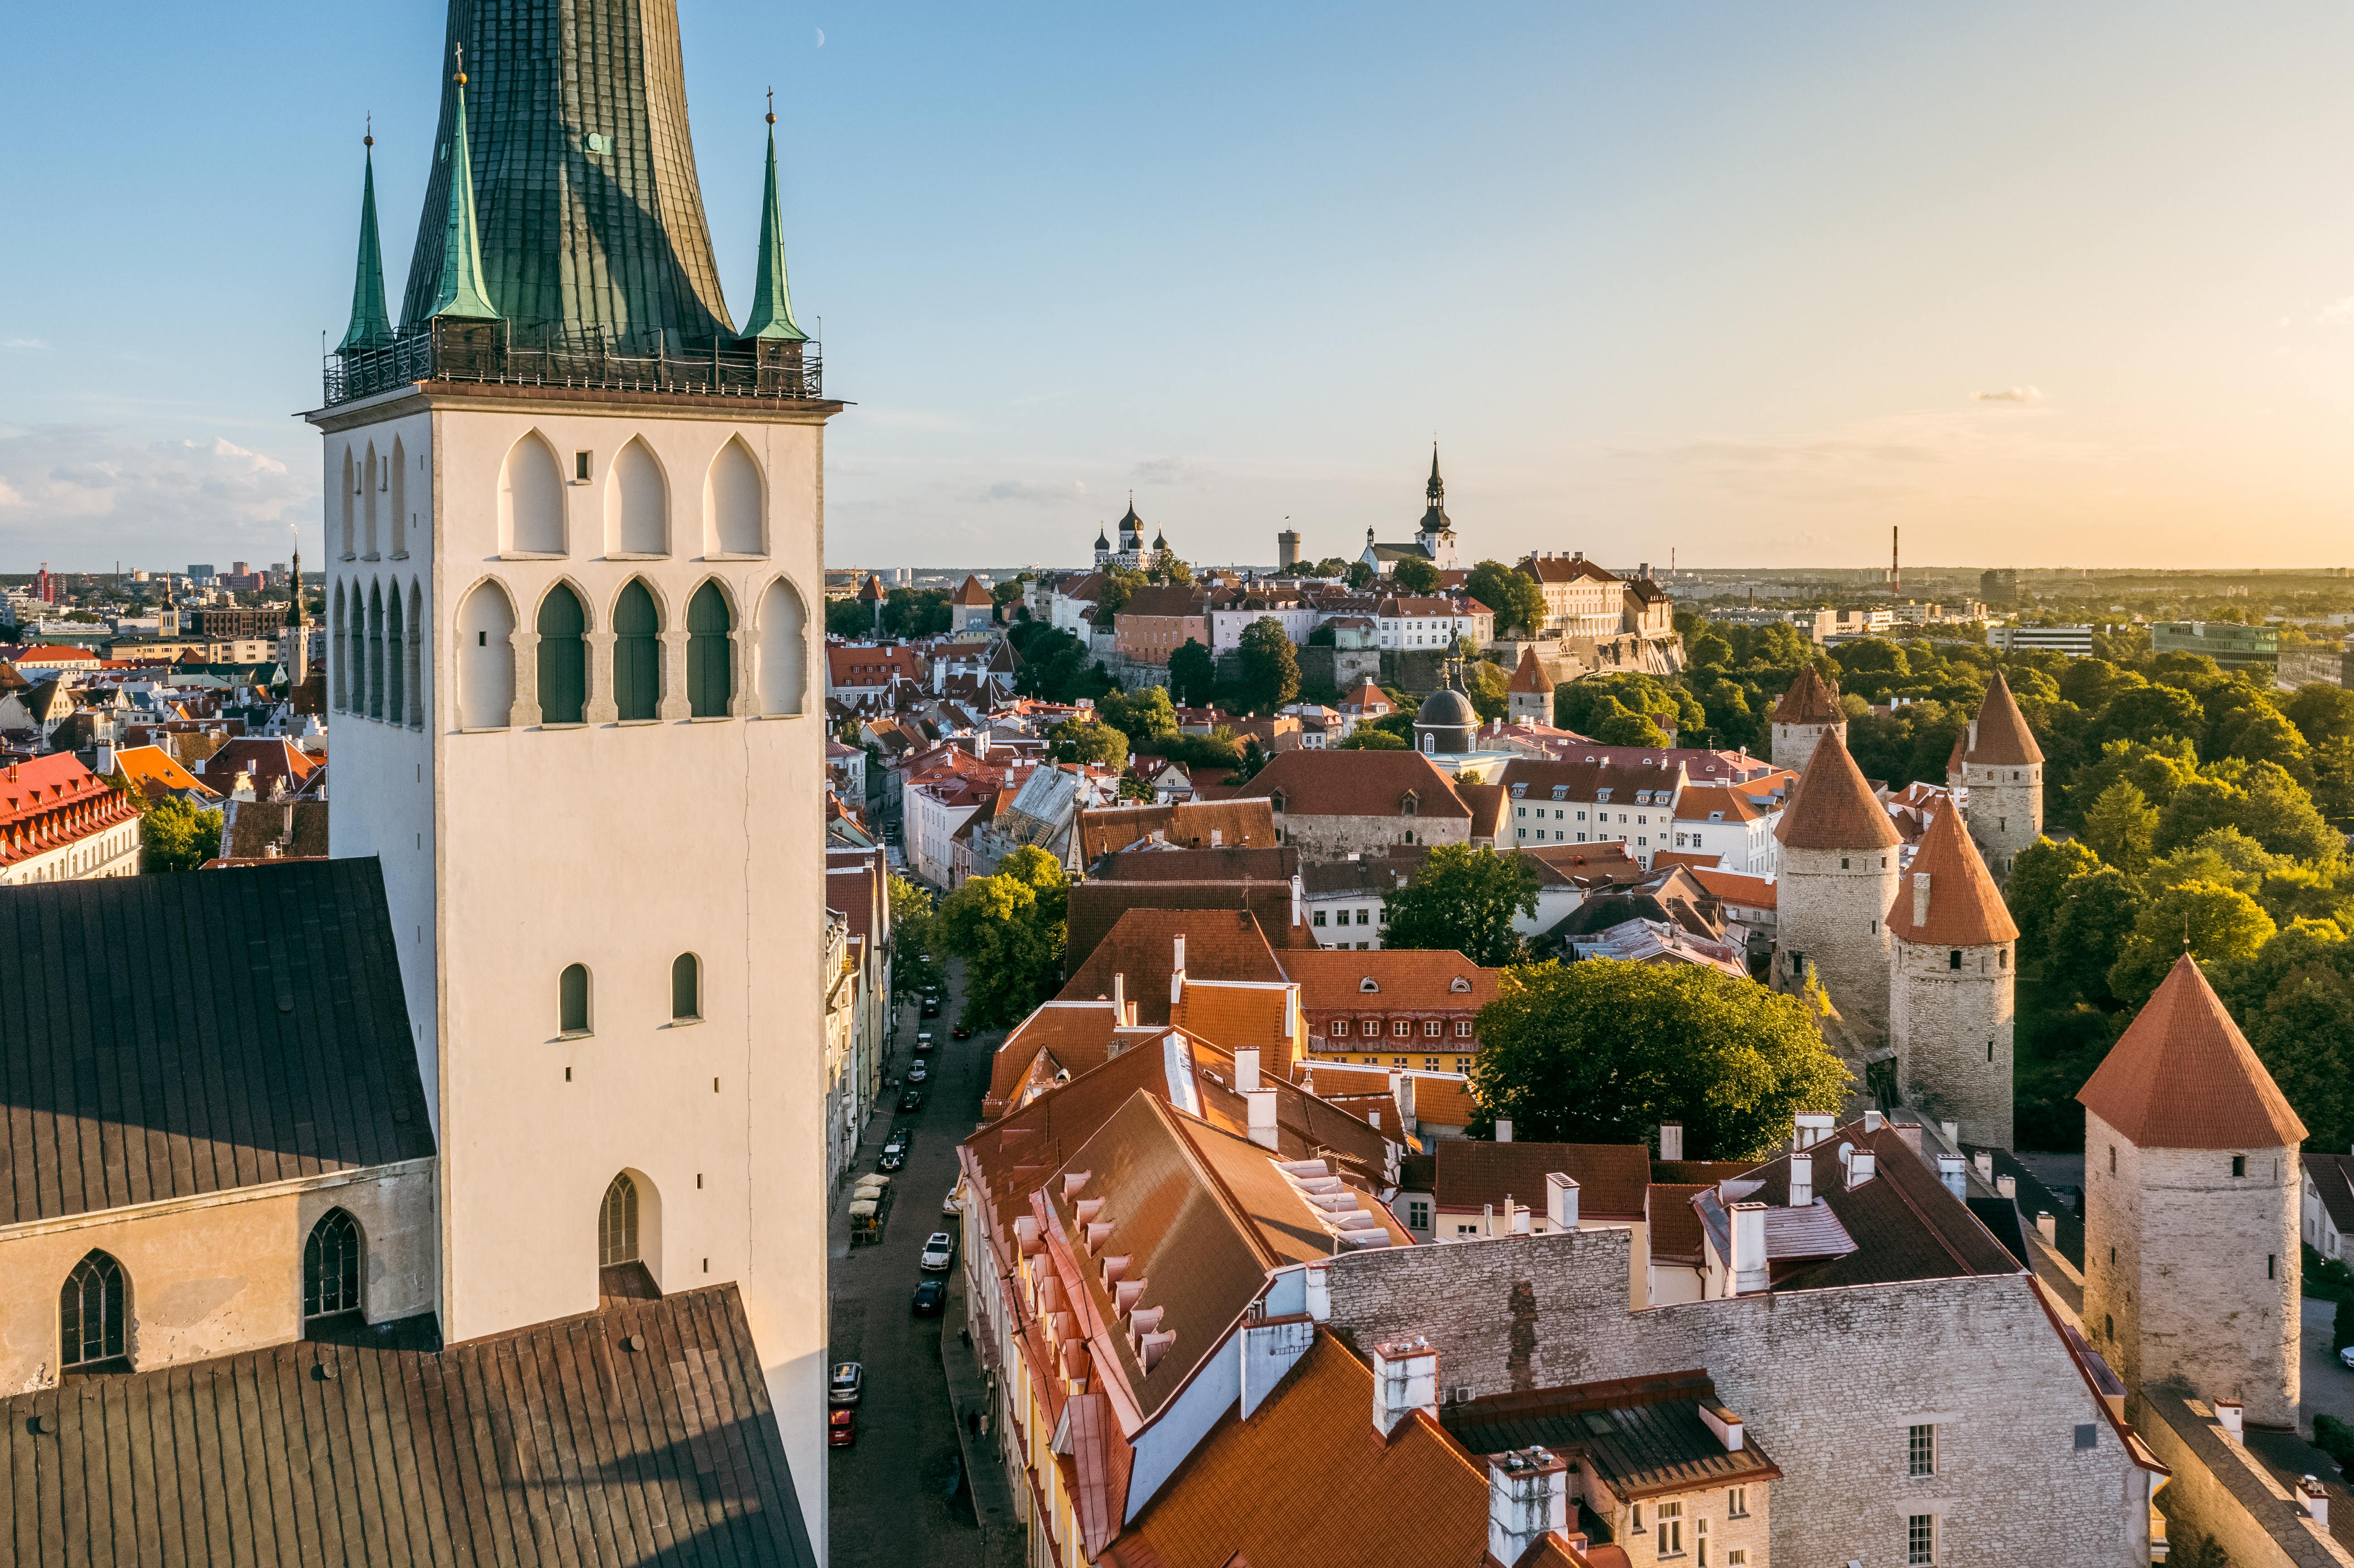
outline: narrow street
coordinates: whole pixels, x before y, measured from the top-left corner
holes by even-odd
[[[894,1125],[914,1131],[907,1164],[893,1176],[895,1200],[879,1245],[848,1245],[849,1181],[833,1196],[830,1227],[832,1360],[863,1361],[867,1375],[855,1446],[830,1454],[831,1562],[839,1568],[892,1568],[917,1563],[930,1568],[978,1568],[983,1559],[969,1485],[960,1476],[958,1440],[940,1356],[941,1317],[916,1317],[910,1299],[923,1275],[917,1256],[932,1232],[960,1228],[939,1207],[957,1179],[956,1145],[977,1125],[998,1030],[961,1042],[950,1037],[960,998],[960,964],[947,962],[940,1016],[923,1022],[913,1006],[903,1009],[885,1072],[904,1079],[919,1026],[935,1032],[927,1103],[917,1113],[897,1113],[896,1089],[867,1127],[854,1176],[875,1171],[875,1160]]]

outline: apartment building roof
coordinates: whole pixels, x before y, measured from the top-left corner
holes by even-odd
[[[1072,884],[1067,894],[1066,967],[1083,965],[1125,916],[1135,911],[1235,911],[1251,915],[1269,945],[1279,948],[1313,946],[1313,932],[1294,921],[1293,885],[1290,881],[1117,881],[1091,879]]]
[[[1516,758],[1505,764],[1499,779],[1513,801],[1565,800],[1586,802],[1604,800],[1616,807],[1634,804],[1669,806],[1688,784],[1681,766],[1670,762],[1561,761],[1535,758]]]
[[[1448,776],[1419,753],[1409,751],[1298,750],[1278,754],[1243,789],[1244,798],[1280,800],[1284,815],[1320,816],[1400,816],[1408,797],[1413,797],[1415,817],[1469,820],[1471,814]]]
[[[1621,1500],[1633,1501],[1702,1489],[1761,1482],[1782,1475],[1751,1432],[1744,1432],[1741,1448],[1731,1450],[1702,1417],[1702,1409],[1723,1409],[1706,1372],[1690,1372],[1496,1394],[1440,1407],[1440,1423],[1450,1435],[1473,1453],[1490,1453],[1536,1446],[1584,1460]]]
[[[1105,855],[1159,841],[1184,848],[1277,848],[1279,844],[1271,810],[1263,799],[1178,802],[1167,805],[1134,805],[1083,810],[1076,818],[1082,863],[1091,864]]]
[[[1075,1077],[1108,1061],[1120,1022],[1110,1001],[1073,1000],[1044,1002],[1013,1028],[992,1054],[991,1083],[981,1109],[984,1119],[993,1119],[1014,1108],[1027,1090]]]
[[[1063,1000],[1088,1000],[1111,996],[1115,974],[1123,976],[1126,996],[1137,1004],[1140,1023],[1168,1023],[1177,939],[1184,938],[1187,973],[1199,979],[1282,981],[1285,975],[1257,919],[1247,911],[1230,908],[1177,909],[1157,906],[1127,908],[1074,969],[1058,996]]]
[[[1459,952],[1447,949],[1384,949],[1362,951],[1336,948],[1285,950],[1277,959],[1285,974],[1299,984],[1302,1007],[1310,1013],[1403,1012],[1452,1013],[1476,1011],[1497,997],[1504,970],[1479,966]]]

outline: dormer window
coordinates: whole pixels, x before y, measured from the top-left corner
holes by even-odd
[[[1523,782],[1511,785],[1511,798],[1515,800],[1524,799],[1527,785]]]
[[[1409,790],[1403,795],[1400,801],[1399,809],[1401,816],[1413,817],[1418,814],[1418,798],[1414,791]]]
[[[1272,811],[1282,814],[1286,809],[1284,791],[1278,789],[1270,792],[1269,800]]]
[[[1361,978],[1360,988],[1361,993],[1376,993],[1381,990],[1376,978],[1370,976]]]
[[[1468,993],[1473,988],[1467,977],[1458,976],[1451,980],[1449,989],[1452,993]]]
[[[1552,798],[1556,801],[1567,800],[1568,787],[1564,785],[1557,785],[1553,788]]]
[[[1596,793],[1596,803],[1605,804],[1608,803],[1612,793],[1612,787],[1605,787],[1597,789]]]

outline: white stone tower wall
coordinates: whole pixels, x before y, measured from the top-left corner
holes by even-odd
[[[2240,1398],[2251,1424],[2294,1428],[2299,1417],[2300,1372],[2299,1166],[2294,1149],[2254,1147],[2243,1150],[2144,1150],[2088,1111],[2086,1124],[2084,1324],[2095,1345],[2133,1385],[2180,1377],[2203,1399]],[[2245,1176],[2231,1175],[2233,1156],[2245,1159]]]
[[[1553,718],[1553,698],[1552,693],[1514,693],[1508,694],[1508,722],[1517,724],[1552,725]]]
[[[2010,943],[1954,948],[1917,944],[1899,938],[1893,945],[1888,1042],[1897,1052],[1899,1082],[1907,1099],[1932,1119],[1957,1121],[1963,1141],[2008,1149],[2012,1146],[2016,954]],[[1960,952],[1961,969],[1953,969],[1953,954]]]
[[[1899,876],[1896,848],[1853,851],[1806,849],[1784,844],[1780,850],[1777,906],[1776,980],[1780,989],[1797,990],[1803,979],[1793,967],[1793,956],[1803,959],[1808,969],[1819,973],[1833,1005],[1851,1025],[1876,1035],[1886,1028],[1889,1004],[1891,940],[1883,916],[1894,900]]]
[[[1978,845],[1991,873],[1999,880],[2007,880],[2016,855],[2041,837],[2043,824],[2042,763],[2000,768],[1966,762],[1960,775],[1968,793],[1965,816],[1973,839]]]
[[[1835,733],[1844,746],[1848,736],[1848,724],[1841,720],[1835,723],[1798,724],[1775,723],[1772,726],[1772,760],[1775,765],[1802,774],[1818,744],[1826,733]]]

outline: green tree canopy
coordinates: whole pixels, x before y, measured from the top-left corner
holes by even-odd
[[[1109,692],[1096,701],[1096,713],[1103,723],[1129,736],[1132,747],[1139,750],[1156,749],[1144,743],[1155,737],[1177,733],[1179,727],[1168,688],[1146,685],[1134,693]]]
[[[2080,841],[2056,842],[2049,838],[2040,838],[2015,856],[2010,878],[2003,889],[2004,899],[2020,933],[2020,945],[2031,957],[2040,956],[2044,950],[2068,882],[2098,867],[2101,862],[2090,848]]]
[[[1542,587],[1532,577],[1511,566],[1490,559],[1477,563],[1467,577],[1466,592],[1493,612],[1496,635],[1503,638],[1511,630],[1533,636],[1545,619],[1546,608]]]
[[[2330,741],[2354,738],[2354,691],[2322,683],[2313,683],[2301,686],[2282,705],[2285,715],[2295,725],[2309,746],[2317,747]]]
[[[1394,733],[1362,722],[1352,728],[1349,735],[1339,744],[1338,749],[1412,749],[1409,742]]]
[[[1429,561],[1417,557],[1407,557],[1397,562],[1393,568],[1391,577],[1398,591],[1405,594],[1426,595],[1437,592],[1443,579],[1439,570]]]
[[[1207,706],[1214,701],[1216,681],[1215,659],[1206,648],[1190,637],[1183,645],[1172,652],[1169,667],[1171,693],[1176,705],[1191,707]]]
[[[939,983],[942,978],[934,900],[928,890],[895,871],[887,876],[892,955],[892,994],[901,1003],[919,1001],[927,986]]]
[[[1058,990],[1066,934],[1066,884],[1060,863],[1044,851],[1025,846],[1002,858],[995,874],[970,878],[941,902],[936,923],[940,946],[965,961],[965,997],[958,1022],[970,1029],[1014,1024]]]
[[[142,871],[147,873],[193,871],[219,855],[223,824],[222,811],[201,809],[176,796],[165,796],[146,808],[141,820]]]
[[[1463,689],[1480,718],[1487,721],[1500,720],[1505,715],[1508,705],[1510,677],[1500,667],[1486,660],[1471,659],[1465,662],[1462,667]]]
[[[1533,868],[1517,852],[1500,854],[1487,847],[1440,845],[1434,848],[1411,883],[1385,896],[1384,948],[1457,949],[1483,966],[1497,967],[1518,961],[1523,955],[1523,941],[1512,926],[1516,916],[1534,916],[1539,882]]]
[[[2131,874],[2139,872],[2147,862],[2160,816],[2131,779],[2121,779],[2102,794],[2085,816],[2084,839],[2101,860]]]
[[[2046,976],[2068,993],[2089,1002],[2099,1002],[2110,995],[2111,973],[2124,947],[2136,929],[2140,904],[2133,881],[2117,868],[2103,865],[2073,877],[2066,884],[2052,922],[2046,948]]]
[[[1829,1049],[1802,1001],[1702,966],[1656,966],[1600,959],[1516,967],[1505,978],[1501,995],[1479,1012],[1477,1025],[1482,1046],[1470,1069],[1483,1132],[1500,1116],[1512,1118],[1516,1139],[1614,1143],[1651,1139],[1661,1121],[1682,1123],[1688,1158],[1726,1160],[1757,1159],[1787,1138],[1797,1112],[1839,1108],[1851,1076]]]
[[[1046,735],[1053,759],[1059,762],[1092,763],[1115,768],[1125,767],[1131,748],[1128,735],[1091,716],[1078,715],[1053,726]]]
[[[1239,693],[1252,711],[1270,712],[1293,699],[1299,688],[1300,679],[1295,650],[1282,623],[1272,617],[1261,617],[1242,631],[1239,641]]]
[[[2147,1000],[2185,947],[2205,965],[2231,963],[2253,957],[2276,932],[2276,924],[2251,897],[2232,888],[2211,882],[2190,881],[2161,892],[2143,905],[2131,935],[2123,945],[2108,979],[2111,994],[2136,1006]]]

